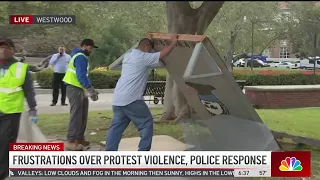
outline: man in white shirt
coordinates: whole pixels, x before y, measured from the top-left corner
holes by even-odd
[[[151,148],[153,133],[153,117],[148,107],[144,101],[143,95],[145,90],[148,78],[149,69],[170,53],[175,46],[176,46],[178,35],[173,35],[171,39],[171,44],[166,47],[160,52],[152,53],[154,44],[151,39],[145,38],[140,41],[137,49],[133,49],[130,53],[126,54],[122,62],[122,67],[121,76],[118,81],[114,91],[113,108],[114,115],[108,133],[106,140],[106,151],[117,151],[123,133],[131,121],[134,123],[140,134],[141,139],[139,145],[139,151],[149,151]]]
[[[61,89],[61,104],[62,106],[66,106],[67,105],[65,101],[66,101],[66,84],[62,81],[65,75],[71,57],[69,54],[65,53],[65,48],[62,46],[61,45],[58,49],[58,53],[57,53],[53,55],[52,56],[49,62],[49,64],[53,66],[54,71],[52,83],[53,94],[53,98],[51,106],[55,106],[57,104],[59,95],[59,89]]]

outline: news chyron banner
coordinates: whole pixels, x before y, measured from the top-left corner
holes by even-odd
[[[76,22],[76,17],[73,15],[10,15],[9,22],[9,24],[18,24],[22,25],[35,24],[75,24]]]
[[[311,151],[287,152],[253,151],[166,151],[161,151],[157,152],[153,151],[146,152],[138,151],[119,151],[115,152],[105,151],[64,151],[64,143],[17,143],[10,144],[9,161],[9,173],[11,177],[54,177],[58,176],[93,177],[186,177],[190,176],[195,177],[311,177]]]

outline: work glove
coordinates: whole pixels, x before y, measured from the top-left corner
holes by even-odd
[[[29,116],[30,118],[33,123],[37,123],[38,120],[37,115],[37,111],[35,110],[31,111],[29,111]]]
[[[97,101],[99,99],[98,96],[99,93],[95,90],[93,86],[89,88],[88,87],[87,92],[88,96],[94,101]]]
[[[99,98],[98,99],[98,94],[94,95],[90,97],[93,101],[97,101]]]

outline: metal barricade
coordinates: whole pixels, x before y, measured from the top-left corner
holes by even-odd
[[[147,84],[144,94],[144,96],[152,96],[155,98],[146,100],[144,101],[152,101],[155,103],[153,104],[158,104],[161,98],[161,102],[163,105],[164,101],[164,97],[165,87],[166,81],[148,81]]]

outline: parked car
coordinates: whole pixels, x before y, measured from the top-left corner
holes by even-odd
[[[318,56],[315,58],[309,57],[309,59],[304,59],[300,61],[300,68],[303,69],[310,69],[314,68],[314,66],[315,60],[312,59],[316,59],[316,64],[315,66],[317,69],[320,68],[320,60],[317,59],[320,59]]]
[[[251,60],[249,60],[247,64],[248,67],[251,67],[251,62],[252,60],[253,67],[271,67],[269,65],[261,60],[255,59]]]
[[[298,68],[296,64],[289,62],[281,62],[277,67],[281,68],[292,69],[297,69]]]
[[[295,61],[294,63],[297,68],[300,68],[300,61]]]
[[[237,67],[243,67],[245,64],[245,62],[244,58],[242,58],[233,63],[234,66]]]
[[[276,61],[269,63],[270,67],[278,67],[281,62],[279,61]]]

